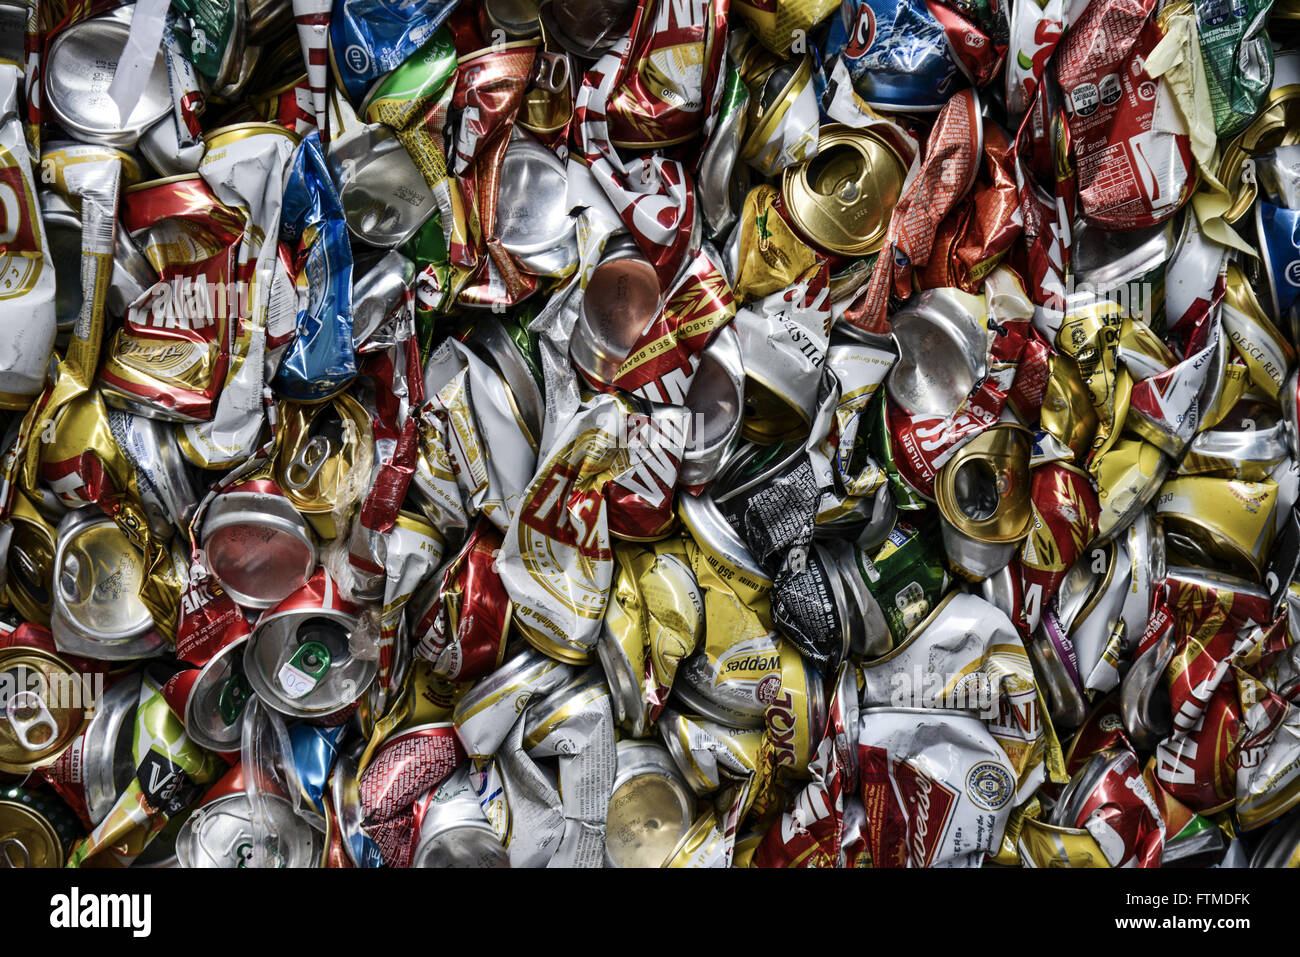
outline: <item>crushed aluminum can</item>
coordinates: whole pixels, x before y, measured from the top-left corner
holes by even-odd
[[[290,801],[281,795],[262,791],[257,812],[249,801],[243,766],[241,762],[231,768],[204,796],[202,801],[186,819],[176,840],[176,853],[180,866],[186,868],[243,868],[249,865],[255,833],[253,821],[255,813],[268,816],[265,822],[277,836],[275,866],[289,868],[313,866],[323,854],[323,838],[309,823],[296,813]]]
[[[266,479],[253,479],[224,490],[209,503],[203,517],[200,535],[200,546],[205,556],[207,568],[222,587],[241,607],[268,608],[285,599],[308,581],[316,567],[316,552],[307,523],[276,484]]]
[[[611,240],[589,279],[570,346],[570,354],[576,366],[595,385],[612,385],[624,361],[643,331],[659,312],[662,300],[659,282],[654,267],[640,252],[629,235]]]
[[[147,129],[172,112],[172,102],[163,53],[160,46],[139,96],[128,117],[122,119],[117,104],[109,97],[109,89],[116,75],[119,60],[107,51],[121,51],[125,46],[136,6],[128,3],[104,15],[83,20],[64,29],[54,36],[46,49],[44,78],[44,104],[54,119],[72,135],[83,141],[131,149]]]
[[[321,539],[334,539],[341,533],[339,518],[346,520],[346,512],[355,502],[357,476],[369,476],[374,444],[371,417],[364,407],[349,395],[341,394],[324,403],[311,405],[285,403],[281,417],[281,442],[275,464],[275,481],[293,507],[310,522]]]
[[[0,771],[12,775],[25,775],[31,770],[52,764],[79,738],[94,707],[93,700],[80,700],[83,683],[79,674],[67,663],[55,654],[38,649],[14,646],[0,650],[0,675],[4,676],[3,722],[0,726]]]
[[[878,252],[884,244],[891,214],[901,195],[908,165],[889,142],[868,130],[855,130],[836,124],[822,126],[815,157],[785,168],[782,178],[782,199],[795,228],[817,247],[837,255],[858,256]]]
[[[699,716],[685,715],[671,709],[665,709],[657,723],[660,735],[679,772],[697,796],[714,794],[728,782],[744,780],[754,774],[758,768],[764,732],[756,728],[734,728]]]
[[[361,241],[383,248],[399,247],[413,236],[437,211],[438,207],[425,179],[393,132],[382,123],[364,124],[342,131],[331,140],[326,155],[330,170],[338,187],[338,193],[349,231]]]
[[[25,620],[40,625],[48,625],[53,607],[54,572],[57,541],[55,528],[47,521],[25,495],[17,492],[11,507],[10,520],[12,531],[5,558],[7,595],[13,606]]]
[[[1278,492],[1278,484],[1268,479],[1258,482],[1197,476],[1171,478],[1163,484],[1155,501],[1155,512],[1162,522],[1167,548],[1208,567],[1219,568],[1226,566],[1261,580],[1267,568],[1267,559],[1275,534],[1274,514]]]
[[[509,867],[508,853],[486,816],[480,803],[479,794],[472,782],[470,764],[466,761],[452,775],[414,803],[417,833],[410,866],[414,868],[481,868],[496,869]]]
[[[542,25],[549,37],[570,53],[583,58],[595,58],[607,52],[626,32],[638,7],[637,0],[543,0],[537,5]]]
[[[626,739],[617,744],[617,769],[606,819],[606,862],[613,867],[661,867],[691,825],[695,812],[696,797],[678,771],[675,763],[665,747],[652,741]]]
[[[127,674],[114,681],[95,699],[93,716],[86,724],[78,740],[53,763],[41,769],[41,776],[80,814],[84,811],[84,821],[93,827],[104,819],[135,775],[135,764],[132,749],[136,711],[140,689],[140,675]]]
[[[364,694],[378,672],[377,659],[356,657],[350,644],[359,624],[356,607],[342,598],[329,574],[321,568],[298,590],[260,616],[243,651],[245,677],[259,698],[274,710],[287,716],[330,720],[352,706]]]
[[[566,169],[553,152],[529,138],[520,136],[511,140],[502,160],[497,198],[496,232],[501,244],[525,271],[541,276],[567,276],[578,264],[578,243],[574,229],[576,220],[569,217]]]
[[[139,594],[147,573],[142,554],[113,520],[94,507],[70,511],[59,524],[57,549],[54,561],[54,597],[50,628],[60,651],[107,660],[134,660],[160,654],[165,644]]]
[[[679,475],[680,482],[685,486],[701,485],[715,478],[740,434],[745,390],[745,374],[738,337],[733,326],[729,325],[722,328],[711,343],[700,354],[700,359],[684,401],[691,413],[690,432]]]
[[[947,416],[960,406],[988,369],[987,334],[980,321],[982,309],[975,298],[954,289],[924,291],[891,318],[892,332],[900,355],[884,381],[889,397],[907,413]]]

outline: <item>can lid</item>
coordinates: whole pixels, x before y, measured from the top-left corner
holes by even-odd
[[[94,704],[83,676],[56,655],[38,649],[17,646],[0,650],[0,728],[0,771],[22,775],[33,769],[50,764],[70,746],[84,727],[89,710]]]
[[[55,604],[58,615],[80,630],[82,637],[96,643],[124,643],[149,631],[153,626],[153,619],[140,597],[140,591],[145,579],[143,557],[114,521],[97,509],[87,509],[71,514],[60,524],[58,547],[55,560]]]
[[[0,800],[0,867],[41,868],[62,868],[64,861],[64,850],[57,833],[51,823],[35,810],[13,800]]]
[[[612,867],[659,867],[666,861],[694,818],[695,798],[666,747],[653,741],[626,739],[617,744],[617,770],[607,813],[606,860]]]

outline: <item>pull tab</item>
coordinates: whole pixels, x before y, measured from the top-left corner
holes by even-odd
[[[38,752],[46,748],[57,738],[59,730],[58,725],[43,699],[37,693],[30,691],[23,691],[15,694],[6,703],[5,714],[19,743],[29,752]],[[32,732],[42,728],[48,728],[47,734],[34,738]]]
[[[236,673],[227,678],[223,685],[219,694],[217,706],[221,719],[227,727],[232,726],[239,717],[252,693],[251,687],[242,673]]]
[[[570,76],[568,56],[540,49],[537,54],[531,83],[537,88],[554,93],[564,92],[568,88]]]
[[[7,837],[0,841],[0,866],[10,868],[31,868],[30,853],[21,840],[14,837]]]
[[[303,697],[313,690],[328,670],[332,659],[328,649],[322,642],[308,641],[301,646],[281,668],[277,676],[280,684],[288,697],[295,699]]]
[[[285,470],[285,482],[294,491],[303,492],[317,477],[333,451],[333,446],[326,436],[318,434],[312,437],[300,450]]]

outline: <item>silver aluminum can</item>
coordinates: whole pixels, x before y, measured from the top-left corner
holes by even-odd
[[[181,828],[176,840],[176,855],[181,868],[238,868],[247,866],[254,839],[252,820],[253,811],[247,796],[241,788],[207,800],[192,813]],[[265,794],[263,801],[276,835],[281,868],[301,868],[314,866],[322,854],[323,838],[305,820],[298,816],[285,798],[275,795]]]
[[[917,295],[891,318],[893,334],[900,355],[884,381],[888,394],[906,413],[922,415],[949,415],[964,401],[973,387],[987,372],[986,332],[957,290],[932,289]]]
[[[348,228],[357,237],[370,245],[386,248],[399,246],[412,236],[437,210],[436,202],[423,176],[414,164],[405,148],[388,128],[380,124],[363,124],[349,129],[330,142],[326,159],[338,190]]]
[[[82,744],[82,787],[89,817],[93,825],[97,825],[108,815],[119,797],[134,779],[137,767],[133,752],[135,714],[139,698],[141,679],[137,672],[122,678],[106,689],[96,702],[94,714],[83,733]]]
[[[365,693],[378,674],[378,660],[353,656],[349,642],[358,624],[358,609],[342,598],[328,573],[321,569],[295,593],[262,615],[244,647],[243,661],[245,677],[255,693],[267,705],[283,715],[298,718],[330,718],[352,705]]]
[[[392,345],[395,341],[392,332],[386,330],[389,321],[404,308],[406,290],[416,277],[415,263],[394,249],[386,254],[360,278],[356,280],[353,291],[353,345],[360,352],[374,351]]]
[[[742,361],[739,337],[730,323],[722,329],[702,353],[685,400],[692,414],[688,443],[679,472],[679,481],[683,486],[700,485],[710,481],[717,475],[740,433],[744,403],[745,371]]]
[[[316,566],[316,551],[306,522],[274,483],[255,479],[217,495],[207,506],[199,541],[206,557],[206,566],[228,594],[241,606],[249,608],[267,608],[286,598],[308,580]]]
[[[675,762],[665,746],[652,741],[627,739],[617,744],[617,769],[606,820],[606,863],[613,867],[660,867],[668,860],[677,844],[689,828],[695,816],[696,802],[694,794],[678,770]]]
[[[144,132],[172,110],[172,101],[164,56],[160,46],[146,82],[129,116],[123,121],[109,92],[118,64],[117,57],[126,44],[134,10],[134,4],[127,4],[107,14],[82,21],[59,32],[47,47],[44,72],[45,105],[54,119],[78,140],[129,149],[134,146]]]
[[[532,648],[528,648],[510,658],[498,669],[475,684],[456,705],[453,718],[459,736],[468,754],[475,757],[490,757],[497,752],[518,716],[534,697],[541,698],[560,686],[576,670],[571,666],[563,664]]]
[[[468,344],[478,346],[495,367],[505,381],[511,397],[523,423],[534,437],[540,437],[545,403],[541,388],[517,346],[499,322],[485,318],[476,322]]]
[[[502,161],[497,203],[496,231],[502,245],[527,272],[543,276],[561,276],[570,273],[578,262],[578,249],[574,218],[569,216],[566,169],[555,154],[527,136],[520,134],[510,140]]]
[[[570,355],[576,367],[594,383],[612,385],[623,362],[641,334],[658,313],[662,300],[658,278],[653,266],[641,253],[630,235],[622,234],[611,238],[589,280],[570,342]]]
[[[165,539],[170,538],[175,530],[187,528],[197,506],[198,494],[188,464],[177,443],[175,426],[170,423],[110,408],[107,413],[110,429],[119,447],[135,467],[138,486],[152,532]]]
[[[70,511],[59,524],[54,566],[54,589],[50,628],[59,651],[102,660],[133,660],[159,655],[166,643],[154,628],[153,618],[138,595],[145,578],[143,557],[116,524],[97,507]]]
[[[169,113],[142,133],[137,146],[140,153],[162,177],[188,174],[197,171],[204,155],[205,145],[201,139],[187,146],[181,144],[174,114]]]
[[[419,828],[417,841],[410,866],[414,868],[484,868],[497,869],[509,867],[509,855],[500,838],[489,822],[480,804],[478,794],[471,782],[468,762],[461,765],[449,778],[417,801],[415,807]]]

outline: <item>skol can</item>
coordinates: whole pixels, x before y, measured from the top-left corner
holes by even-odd
[[[414,806],[417,836],[410,866],[416,868],[505,868],[509,866],[508,852],[485,815],[472,780],[469,763],[465,762],[448,778],[416,801]]]
[[[326,719],[351,706],[367,689],[378,672],[378,660],[356,657],[349,642],[358,625],[359,608],[342,598],[326,570],[320,569],[294,593],[261,615],[245,647],[243,659],[246,678],[258,697],[273,709],[290,717]]]
[[[240,605],[249,608],[267,608],[286,598],[307,581],[316,567],[316,552],[306,522],[276,483],[263,479],[253,479],[221,492],[209,503],[203,519],[200,540],[208,569],[230,596]]]
[[[143,556],[114,520],[95,507],[70,511],[60,523],[54,565],[54,582],[51,630],[59,650],[88,657],[109,660],[132,660],[160,654],[164,643],[140,594],[146,574]]]
[[[83,676],[56,655],[36,649],[16,646],[0,650],[0,692],[3,696],[3,721],[0,725],[0,771],[20,775],[52,763],[73,744],[83,729],[95,702],[85,693]]]
[[[666,748],[654,741],[627,739],[617,744],[617,770],[606,820],[606,862],[612,867],[661,867],[695,818],[696,799]]]

